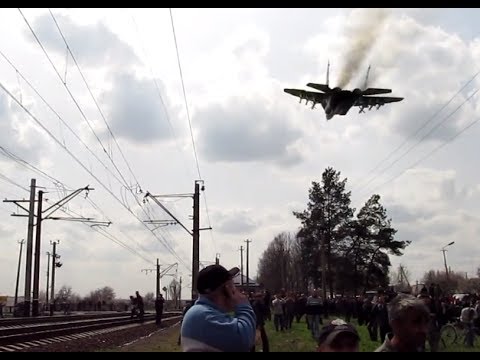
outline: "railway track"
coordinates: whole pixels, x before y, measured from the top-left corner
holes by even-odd
[[[14,319],[0,322],[0,351],[17,351],[32,347],[46,345],[61,341],[66,341],[84,338],[140,326],[142,325],[137,318],[131,319],[129,314],[123,313],[117,314],[62,316],[42,319],[43,318],[27,319]],[[169,312],[163,314],[162,321],[178,321],[181,317],[180,312]],[[155,314],[145,314],[143,324],[149,324],[154,323],[155,318]]]
[[[130,314],[130,312],[96,312],[92,313],[81,313],[66,315],[43,316],[23,318],[0,318],[0,329],[11,326],[18,326],[31,324],[44,323],[51,323],[63,321],[83,320],[90,319],[95,319],[122,316],[120,315],[126,316]]]

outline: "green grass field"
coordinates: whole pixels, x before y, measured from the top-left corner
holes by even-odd
[[[273,325],[273,321],[266,324],[266,329],[270,343],[270,352],[311,352],[316,351],[317,345],[311,335],[310,330],[308,330],[305,321],[305,317],[303,317],[300,323],[293,322],[291,330],[280,332],[276,332]],[[365,352],[372,352],[381,344],[378,342],[372,342],[369,337],[368,332],[365,326],[357,327],[357,329],[361,338],[360,351]]]
[[[303,317],[300,323],[293,322],[292,329],[284,332],[276,332],[273,325],[273,321],[266,324],[266,329],[270,342],[270,352],[309,352],[316,351],[316,343],[313,339],[310,332],[307,328],[305,321],[305,317]],[[372,352],[382,344],[379,341],[375,342],[371,341],[366,326],[358,326],[357,322],[353,319],[352,324],[355,325],[360,336],[360,352]],[[475,348],[469,348],[459,344],[450,347],[442,351],[451,352],[480,352],[480,339],[477,339]]]
[[[312,352],[316,351],[316,344],[306,326],[304,317],[299,324],[294,321],[291,330],[280,332],[274,331],[273,321],[268,321],[266,325],[266,329],[269,340],[270,348],[270,352]],[[176,326],[154,334],[151,336],[140,340],[130,345],[124,347],[104,350],[102,351],[145,352],[180,352],[181,350],[177,343],[180,327]],[[373,352],[380,344],[380,342],[373,342],[370,340],[366,326],[359,326],[354,319],[352,324],[356,326],[361,338],[360,347],[360,352]],[[473,349],[458,345],[452,347],[444,350],[448,352],[480,352],[480,341],[476,341],[477,346]],[[262,347],[257,345],[257,352]]]

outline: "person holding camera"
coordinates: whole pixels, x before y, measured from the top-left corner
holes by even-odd
[[[256,317],[253,309],[247,297],[240,292],[234,285],[233,278],[239,271],[238,267],[228,270],[220,265],[211,265],[201,270],[198,275],[197,282],[198,299],[185,315],[181,328],[181,344],[183,352],[249,352],[255,346],[256,324]],[[233,317],[230,312],[234,313]]]

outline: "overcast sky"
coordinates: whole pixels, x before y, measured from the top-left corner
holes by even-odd
[[[213,232],[201,231],[200,261],[207,263],[220,253],[221,263],[228,267],[240,265],[239,247],[250,238],[250,273],[255,276],[259,256],[278,232],[295,232],[300,225],[291,211],[305,209],[310,182],[320,180],[323,170],[330,165],[347,177],[353,205],[358,210],[372,193],[379,193],[400,239],[413,241],[403,257],[391,259],[395,267],[402,262],[412,274],[412,281],[420,280],[426,270],[443,268],[442,246],[454,241],[447,254],[450,268],[473,275],[480,263],[478,251],[480,183],[476,157],[480,127],[474,124],[450,142],[453,137],[479,118],[478,77],[459,91],[479,70],[476,61],[480,56],[479,9],[401,9],[172,9],[193,134],[205,190],[201,196],[201,227],[213,226]],[[143,191],[158,194],[192,193],[198,176],[178,66],[169,9],[51,9],[75,59],[69,53],[48,9],[24,9],[23,13],[48,56],[44,52],[17,9],[5,9],[0,13],[1,51],[18,70],[0,56],[0,83],[10,94],[0,88],[0,146],[74,190],[89,185],[96,189],[69,202],[69,209],[83,216],[114,223],[108,228],[92,227],[81,223],[48,220],[43,223],[41,290],[46,286],[46,251],[51,251],[50,240],[59,239],[58,252],[64,265],[57,272],[56,286],[69,285],[82,296],[100,286],[112,286],[120,297],[154,291],[154,275],[141,273],[159,258],[162,265],[178,263],[177,277],[182,276],[185,296],[189,293],[192,239],[180,226],[167,226],[150,232],[143,220],[169,218],[152,200],[144,204],[135,184],[137,179]],[[322,108],[313,110],[283,92],[283,88],[304,88],[307,82],[324,83],[327,60],[331,60],[330,85],[340,80],[345,60],[361,33],[369,32],[365,55],[347,87],[352,89],[363,82],[368,65],[372,65],[370,86],[393,88],[393,94],[406,100],[361,115],[354,108],[345,116],[326,121]],[[14,295],[19,240],[27,237],[27,218],[8,216],[18,209],[12,204],[0,203],[0,294]],[[0,198],[25,199],[32,176],[43,186],[50,204],[68,194],[61,186],[4,156],[0,150]],[[192,198],[167,199],[164,204],[191,230]],[[377,168],[378,163],[406,141],[405,145]],[[17,99],[37,120],[28,115],[13,99]],[[24,267],[22,263],[20,294],[23,294]],[[162,286],[171,281],[173,274],[162,279]],[[388,169],[387,165],[411,149]],[[9,183],[6,177],[25,189]]]

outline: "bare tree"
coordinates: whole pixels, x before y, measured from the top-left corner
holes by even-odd
[[[427,286],[432,283],[439,284],[441,288],[447,291],[454,292],[471,292],[477,291],[480,289],[475,289],[476,285],[475,279],[466,279],[465,273],[461,273],[452,271],[449,271],[447,278],[445,271],[438,271],[430,270],[424,274],[423,281]]]
[[[302,270],[300,255],[300,248],[298,244],[299,240],[289,233],[284,232],[279,234],[275,237],[261,256],[258,267],[258,276],[259,282],[263,283],[266,288],[272,291],[276,292],[282,289],[291,290],[303,290],[304,278]]]
[[[63,285],[58,291],[56,295],[56,299],[62,303],[70,302],[69,301],[73,293],[71,286]]]
[[[143,298],[144,304],[144,308],[147,309],[154,309],[155,301],[155,296],[153,292],[149,292],[145,294]]]
[[[112,287],[106,286],[105,287],[96,289],[96,290],[90,292],[84,299],[85,303],[91,304],[88,306],[98,309],[100,304],[100,308],[107,306],[112,307],[115,300],[116,295]]]

